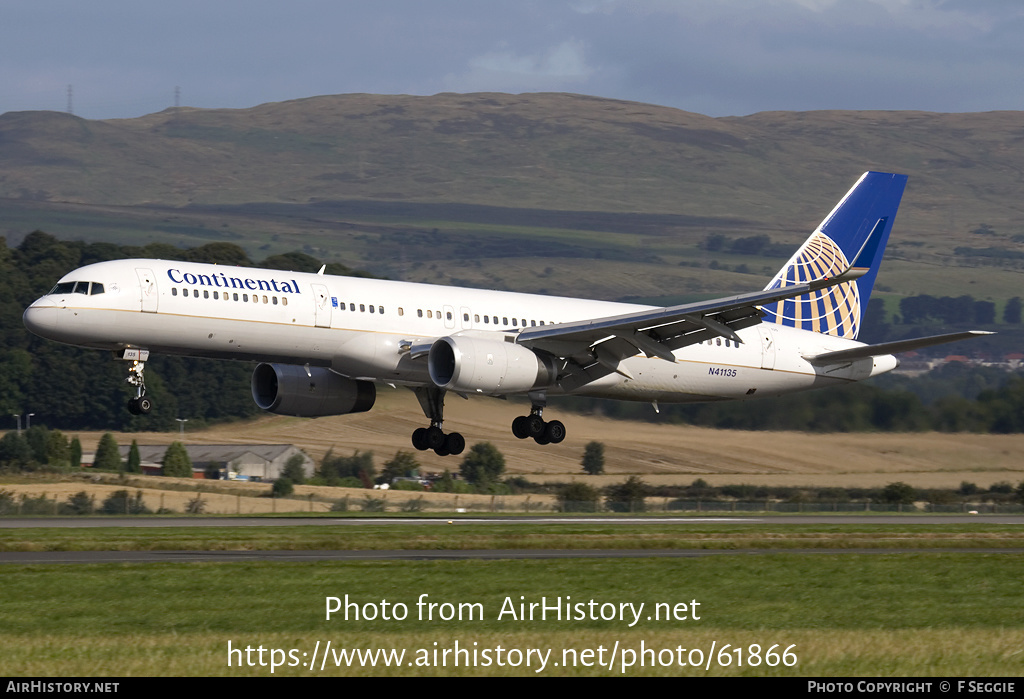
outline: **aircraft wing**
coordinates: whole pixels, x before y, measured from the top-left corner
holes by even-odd
[[[953,342],[978,336],[994,334],[986,331],[965,331],[934,336],[862,346],[849,349],[823,353],[818,355],[804,356],[805,359],[815,364],[827,364],[885,355],[889,355],[935,345]]]
[[[516,338],[517,343],[568,360],[559,382],[566,390],[576,388],[613,372],[632,378],[619,365],[620,361],[640,352],[649,357],[658,357],[674,363],[672,351],[720,335],[741,343],[737,331],[760,323],[763,313],[760,306],[799,296],[832,286],[853,281],[866,273],[877,246],[877,235],[871,234],[851,264],[837,276],[734,296],[601,318],[525,329]]]

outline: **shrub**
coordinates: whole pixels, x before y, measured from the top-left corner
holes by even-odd
[[[130,514],[134,515],[143,514],[150,514],[151,512],[143,503],[141,491],[137,491],[135,497],[131,496],[128,490],[119,490],[114,492],[105,499],[100,508],[100,513],[117,515],[122,514]]]
[[[591,475],[603,474],[605,461],[604,456],[604,447],[603,443],[596,441],[591,441],[585,447],[584,453],[581,462],[583,470]]]
[[[562,512],[597,512],[600,495],[598,489],[584,483],[573,482],[560,488],[557,493],[557,499]]]
[[[504,471],[505,467],[504,457],[494,445],[488,442],[474,444],[460,466],[460,473],[464,479],[475,485],[483,485],[495,482]]]
[[[193,474],[192,464],[184,445],[180,442],[175,441],[170,445],[164,455],[163,464],[162,475],[170,477],[180,477],[191,478]]]
[[[283,477],[275,480],[272,486],[272,496],[275,498],[280,498],[292,495],[294,491],[294,485],[290,479]]]
[[[385,500],[382,498],[374,498],[370,496],[366,496],[361,504],[362,511],[367,512],[385,512]]]
[[[61,508],[62,513],[66,514],[81,515],[85,515],[92,514],[95,510],[95,497],[89,494],[85,491],[79,491],[68,498]]]
[[[621,484],[606,487],[606,505],[615,512],[642,512],[646,510],[645,499],[650,493],[650,487],[637,476],[631,476]]]
[[[120,471],[122,464],[119,453],[117,443],[112,434],[108,432],[103,434],[98,444],[93,463],[93,468],[101,470],[114,471]]]
[[[407,500],[401,507],[401,512],[421,512],[423,509],[423,502],[421,498]]]

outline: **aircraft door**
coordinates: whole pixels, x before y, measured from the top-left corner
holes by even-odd
[[[445,328],[450,329],[454,329],[456,325],[454,308],[447,305],[443,307]]]
[[[140,289],[140,310],[144,312],[155,313],[158,311],[158,291],[156,282],[156,278],[152,270],[141,268],[136,268]]]
[[[766,369],[774,369],[775,365],[776,351],[776,339],[774,329],[765,324],[758,325],[760,332],[762,347],[762,355],[761,368]]]
[[[314,293],[315,307],[315,323],[316,327],[328,328],[331,327],[331,323],[332,305],[330,296],[326,286],[321,284],[312,284],[312,288]]]

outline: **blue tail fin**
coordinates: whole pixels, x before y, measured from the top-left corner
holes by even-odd
[[[857,256],[856,265],[869,264],[869,271],[858,279],[809,294],[764,306],[764,321],[836,336],[855,339],[859,333],[861,322],[907,180],[906,175],[866,172],[765,288],[772,289],[837,275],[847,268]],[[870,235],[872,239],[869,246],[864,246]]]

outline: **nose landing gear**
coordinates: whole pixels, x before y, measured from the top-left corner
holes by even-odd
[[[146,394],[144,375],[145,362],[149,354],[148,350],[126,349],[121,355],[121,359],[133,362],[128,370],[129,374],[126,381],[136,389],[136,396],[128,401],[127,406],[130,413],[134,415],[145,415],[150,413],[153,406],[152,401]]]

